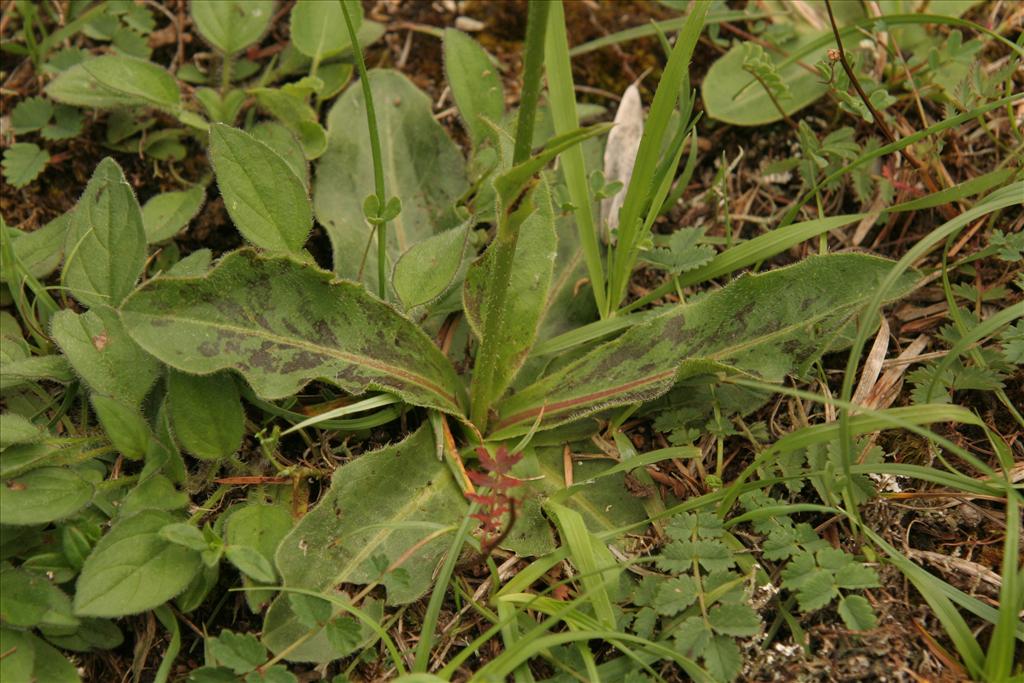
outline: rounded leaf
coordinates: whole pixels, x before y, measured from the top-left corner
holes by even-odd
[[[76,585],[74,604],[76,614],[83,616],[114,617],[137,613],[156,607],[182,592],[200,567],[201,560],[198,552],[170,542],[160,536],[160,529],[179,520],[165,511],[146,510],[121,520],[101,539],[85,563]]]
[[[313,221],[311,205],[303,183],[284,159],[268,146],[242,131],[223,124],[213,124],[210,130],[210,154],[217,180],[228,212],[240,233],[252,244],[270,250],[297,253],[301,250],[311,230]]]
[[[244,434],[244,414],[238,389],[232,377],[223,373],[207,376],[196,376],[170,370],[168,378],[168,405],[175,434],[180,444],[185,450],[202,459],[217,460],[225,458],[236,452],[241,445]]]
[[[58,467],[45,467],[33,470],[19,477],[0,482],[0,517],[5,525],[30,525],[43,524],[70,516],[92,501],[94,486],[71,470]]]
[[[256,42],[266,30],[273,16],[275,3],[271,0],[193,0],[190,5],[192,18],[199,32],[206,41],[223,53],[233,54]]]

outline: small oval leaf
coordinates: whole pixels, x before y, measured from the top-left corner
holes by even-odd
[[[58,467],[43,467],[29,472],[19,477],[0,483],[0,517],[5,525],[17,526],[43,524],[68,517],[84,507],[93,499],[94,486],[71,470]]]
[[[223,53],[230,55],[242,50],[258,40],[266,30],[273,16],[274,4],[273,0],[194,0],[189,4],[192,18],[199,32],[206,41]]]
[[[252,244],[270,250],[297,253],[302,249],[312,227],[312,211],[305,187],[285,160],[269,147],[243,131],[221,124],[213,124],[210,130],[210,155],[227,210],[240,233]]]
[[[155,510],[146,510],[120,520],[98,543],[86,561],[77,582],[74,603],[75,613],[82,616],[114,617],[141,612],[155,607],[174,597],[185,589],[201,565],[200,553],[165,540],[158,534],[162,528],[179,520],[169,513]]]

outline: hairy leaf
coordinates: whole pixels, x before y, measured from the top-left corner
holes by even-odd
[[[463,291],[464,310],[474,331],[481,341],[475,376],[479,376],[485,370],[491,373],[491,395],[483,398],[487,406],[501,396],[523,364],[536,336],[548,298],[558,246],[552,207],[546,185],[541,185],[532,197],[537,209],[522,223],[513,259],[509,291],[504,310],[500,312],[501,322],[498,339],[483,339],[485,314],[488,297],[488,288],[497,284],[491,273],[495,266],[494,250],[490,249],[469,267]]]
[[[186,226],[199,211],[205,200],[205,188],[198,185],[187,190],[162,193],[148,200],[142,208],[144,230],[149,243],[161,242],[169,239]]]
[[[0,417],[0,451],[12,445],[38,442],[43,439],[44,433],[40,427],[18,413],[2,413]]]
[[[41,524],[68,517],[84,507],[93,499],[94,485],[81,477],[75,471],[58,467],[43,467],[0,483],[0,517],[5,525],[19,526]]]
[[[343,583],[364,584],[381,578],[391,604],[406,604],[421,596],[431,585],[436,564],[451,542],[443,536],[417,546],[432,531],[423,527],[456,525],[465,513],[466,503],[444,464],[436,459],[432,431],[424,426],[402,442],[362,456],[335,471],[330,490],[281,542],[275,559],[285,585],[322,591]],[[291,613],[288,599],[277,599],[268,613],[264,629],[264,642],[277,653],[308,630]],[[316,648],[311,644],[292,653],[294,659],[306,662]],[[413,552],[396,572],[381,574],[385,568],[409,551]]]
[[[235,453],[241,445],[244,434],[244,414],[237,385],[232,377],[223,373],[205,376],[197,376],[171,370],[168,376],[168,407],[175,434],[183,449],[201,459],[214,460],[224,459]]]
[[[73,627],[78,625],[78,619],[72,615],[70,599],[63,591],[51,583],[45,575],[34,573],[8,566],[0,570],[0,614],[6,624],[22,627],[42,626]]]
[[[810,258],[801,263],[764,274],[747,276],[688,305],[675,306],[666,313],[634,327],[618,339],[600,346],[591,353],[517,393],[499,404],[494,438],[507,438],[527,432],[542,410],[541,428],[551,428],[609,407],[653,399],[667,391],[678,380],[691,375],[710,372],[742,372],[778,382],[786,373],[802,368],[825,351],[840,348],[839,334],[854,320],[890,268],[893,262],[862,254],[839,254]],[[902,281],[905,289],[913,278],[909,276]]]
[[[300,251],[309,234],[313,220],[309,199],[302,181],[292,170],[288,163],[269,147],[243,131],[221,124],[213,124],[210,129],[210,155],[227,210],[236,226],[245,238],[253,244],[266,249],[296,253]]]
[[[262,121],[247,131],[257,140],[264,143],[282,157],[296,175],[302,182],[304,187],[308,187],[310,174],[307,160],[302,147],[297,138],[290,130],[280,123],[273,121]]]
[[[491,58],[478,42],[457,29],[447,28],[443,35],[444,62],[447,80],[471,141],[475,148],[488,139],[498,143],[498,133],[484,118],[495,124],[502,122],[505,111],[504,93],[500,76]]]
[[[471,229],[468,222],[461,226],[445,231],[414,244],[396,262],[392,279],[393,286],[405,308],[409,309],[434,302],[452,286],[463,262],[467,238]]]
[[[74,604],[76,614],[83,616],[113,617],[136,613],[151,609],[174,597],[185,589],[201,565],[200,554],[196,551],[170,542],[159,536],[160,529],[179,520],[170,513],[156,510],[146,510],[120,520],[98,543],[86,561],[77,582]]]
[[[164,69],[151,62],[122,55],[111,54],[88,60],[80,65],[101,87],[114,90],[157,107],[176,109],[180,103],[180,92],[174,77]]]
[[[130,406],[118,400],[102,394],[93,394],[92,401],[98,420],[117,451],[131,460],[141,460],[146,454],[152,438],[152,433],[138,406]]]
[[[97,166],[81,198],[73,211],[65,243],[64,281],[76,299],[89,306],[107,305],[118,306],[133,288],[143,268],[146,256],[146,242],[141,211],[132,189],[118,164],[108,156]]]
[[[208,374],[230,368],[242,374],[262,398],[273,399],[292,395],[312,379],[327,379],[353,394],[376,388],[394,393],[411,403],[459,414],[462,388],[454,370],[432,341],[414,324],[352,282],[334,280],[330,274],[285,256],[266,257],[246,248],[225,256],[213,270],[201,277],[161,277],[148,282],[126,301],[121,314],[130,335],[147,351],[174,368],[193,374]]]
[[[51,335],[75,371],[93,391],[118,399],[131,406],[138,406],[156,380],[160,369],[158,363],[129,337],[116,311],[106,306],[98,306],[82,314],[77,314],[66,308],[53,316],[51,324]]]
[[[10,237],[14,254],[28,273],[39,279],[43,279],[56,269],[62,258],[66,233],[70,224],[71,212],[69,211],[54,219],[39,229],[27,232],[13,228],[6,228]],[[5,282],[9,274],[4,272],[0,274],[0,282]]]
[[[88,108],[107,109],[147,105],[176,110],[180,104],[180,93],[175,79],[164,69],[148,61],[120,55],[107,55],[90,59],[75,65],[63,72],[45,87],[47,95],[58,102]]]
[[[393,71],[374,70],[369,75],[380,133],[385,180],[388,193],[401,199],[402,210],[397,218],[389,222],[387,233],[389,261],[393,262],[414,244],[459,223],[452,210],[453,203],[468,189],[462,153],[434,118],[429,98],[402,75]],[[314,202],[317,218],[326,228],[333,246],[334,270],[341,276],[355,280],[361,272],[366,283],[375,284],[377,257],[372,228],[363,219],[362,208],[364,199],[374,192],[373,167],[367,130],[364,99],[360,88],[350,87],[332,108],[328,120],[328,148],[320,160],[314,184]]]

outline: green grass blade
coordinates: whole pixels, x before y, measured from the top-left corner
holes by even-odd
[[[1001,681],[1009,679],[1012,673],[1016,648],[1014,636],[1020,622],[1019,614],[1024,605],[1024,582],[1020,565],[1020,548],[1021,526],[1020,496],[1007,480],[1006,485],[1006,528],[1001,571],[1002,582],[999,598],[999,616],[989,644],[984,667],[985,679],[989,681]],[[990,439],[1007,457],[1009,449],[1000,441],[998,436],[989,432]]]
[[[576,207],[573,215],[597,308],[603,318],[607,315],[604,269],[593,214],[593,204],[590,194],[582,148],[576,145],[562,154],[561,165],[571,201]],[[545,60],[548,84],[548,97],[556,135],[561,135],[577,129],[579,125],[569,54],[563,4],[559,1],[550,3],[546,37]]]
[[[946,583],[922,569],[868,528],[861,530],[887,553],[892,561],[915,587],[931,608],[956,648],[972,676],[978,677],[984,666],[984,658],[981,649],[970,628],[955,607],[942,587]]]
[[[575,57],[610,46],[673,31],[677,31],[684,27],[687,17],[678,17],[629,28],[585,43],[571,49],[569,53],[571,57]],[[744,21],[765,18],[775,15],[766,12],[748,13],[744,11],[733,11],[712,14],[708,14],[705,20],[705,25],[719,24],[727,22]]]
[[[594,544],[598,542],[589,532],[579,512],[548,501],[544,507],[552,513],[563,542],[569,549],[571,558],[582,576],[581,579],[598,619],[606,628],[615,628],[615,615],[608,587],[609,580],[617,579],[619,566],[600,568]],[[604,576],[604,571],[615,571],[611,577]]]
[[[552,634],[525,641],[524,647],[504,652],[479,670],[470,680],[484,682],[501,680],[518,665],[548,649],[570,643],[594,640],[633,642],[644,645],[664,659],[676,662],[694,681],[713,683],[713,679],[693,661],[681,655],[672,648],[629,634],[614,630],[587,630]]]
[[[946,189],[921,197],[894,205],[886,209],[887,212],[898,212],[918,210],[939,206],[950,202],[959,201],[972,196],[983,193],[1008,181],[1015,173],[1015,169],[1004,168],[979,176],[975,177]]]
[[[659,188],[654,186],[661,150],[671,117],[683,87],[688,81],[686,75],[696,42],[700,35],[710,3],[702,0],[694,5],[677,37],[676,42],[659,82],[649,113],[620,215],[617,245],[612,253],[612,266],[609,273],[609,306],[614,309],[624,297],[635,260],[637,246],[642,239],[641,218],[645,205]]]

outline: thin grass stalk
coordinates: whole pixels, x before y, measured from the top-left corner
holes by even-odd
[[[346,0],[339,0],[344,17],[365,100],[367,120],[374,171],[374,182],[378,211],[383,211],[387,202],[380,138],[370,82],[357,35]],[[378,251],[378,296],[382,299],[387,299],[387,221],[383,221],[376,225],[376,231]]]
[[[1014,656],[1016,647],[1015,632],[1019,619],[1019,612],[1024,606],[1024,582],[1021,575],[1022,571],[1020,555],[1021,518],[1019,494],[1013,489],[1011,481],[1006,480],[1007,505],[1006,512],[1006,530],[1001,571],[1002,579],[999,600],[999,618],[990,640],[984,667],[985,679],[991,681],[1000,681],[1009,680],[1013,672]]]
[[[1014,205],[1024,203],[1024,181],[1008,185],[993,193],[973,208],[948,221],[921,240],[898,261],[878,287],[874,296],[865,309],[849,354],[840,395],[842,400],[847,403],[851,400],[854,383],[863,350],[873,326],[867,324],[881,308],[887,293],[903,273],[936,245],[951,236],[956,234],[976,219],[989,213]],[[841,463],[846,480],[843,494],[847,504],[853,507],[847,511],[860,527],[857,506],[852,506],[853,496],[853,484],[849,476],[852,462],[851,443],[850,410],[842,405],[839,415],[839,439]]]
[[[493,252],[483,310],[484,324],[471,391],[471,422],[482,431],[486,429],[490,404],[494,398],[494,355],[490,348],[498,342],[499,332],[503,323],[520,225],[525,219],[530,206],[523,206],[513,212],[516,207],[503,207],[504,215],[498,216],[496,234],[488,250]],[[545,36],[550,2],[531,2],[529,6],[525,48],[523,84],[514,150],[513,167],[529,159],[543,66]]]
[[[520,164],[530,156],[542,75],[544,64],[544,45],[550,7],[552,3],[545,0],[529,3],[525,45],[523,84],[521,94],[513,156],[513,166]]]
[[[420,638],[417,644],[412,669],[413,673],[426,673],[429,668],[431,650],[433,646],[437,624],[448,586],[463,546],[469,536],[474,521],[471,516],[477,507],[474,503],[468,511],[449,548],[444,563],[435,583],[426,611],[420,633]]]
[[[565,177],[570,199],[575,207],[573,214],[596,305],[602,319],[608,315],[605,275],[597,234],[583,153],[581,147],[573,147],[562,154],[560,164]],[[563,3],[559,0],[551,3],[546,36],[545,60],[548,83],[548,95],[555,131],[558,136],[580,128],[571,70]]]

